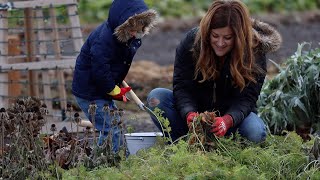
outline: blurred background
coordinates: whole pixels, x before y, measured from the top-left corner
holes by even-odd
[[[251,15],[255,18],[261,20],[270,24],[280,31],[283,38],[283,44],[280,50],[274,54],[270,54],[269,58],[277,62],[281,62],[296,51],[297,44],[305,41],[311,42],[316,46],[320,41],[320,14],[319,10],[320,6],[320,0],[284,0],[280,1],[276,0],[242,0],[249,8]],[[209,0],[145,0],[149,7],[155,9],[160,13],[161,19],[160,24],[153,31],[150,36],[146,36],[143,41],[143,45],[134,58],[138,60],[150,60],[162,65],[168,65],[174,62],[175,48],[185,33],[187,31],[198,24],[202,16],[213,1]],[[83,29],[85,30],[83,35],[96,25],[94,23],[100,23],[108,18],[108,10],[113,0],[79,0],[79,12]]]

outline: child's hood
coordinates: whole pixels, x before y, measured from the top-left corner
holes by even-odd
[[[126,42],[128,40],[129,36],[129,30],[136,25],[141,24],[148,24],[148,28],[146,29],[149,29],[155,25],[156,21],[157,15],[156,11],[152,10],[149,10],[147,6],[144,2],[143,0],[114,0],[110,8],[109,13],[108,22],[111,28],[114,33],[118,38],[118,40],[122,42]]]

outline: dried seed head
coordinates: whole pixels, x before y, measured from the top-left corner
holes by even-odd
[[[34,130],[33,132],[33,136],[35,139],[38,135],[39,134],[37,130]]]
[[[112,124],[112,126],[116,126],[117,124],[117,120],[115,119],[113,119]]]
[[[122,117],[124,114],[124,110],[123,109],[119,109],[118,112],[120,117]]]
[[[72,110],[72,105],[69,103],[67,103],[67,111],[71,112]]]
[[[9,118],[9,116],[5,109],[6,108],[1,108],[0,111],[0,119],[3,120],[8,120]]]
[[[79,113],[75,113],[74,116],[75,118],[79,117]]]
[[[20,112],[24,112],[25,110],[25,108],[24,104],[18,104],[16,108],[16,110]]]
[[[24,101],[22,100],[18,100],[18,104],[20,105],[24,105]]]
[[[50,130],[54,132],[54,131],[58,130],[57,129],[55,124],[51,124],[51,126]]]
[[[32,119],[34,114],[33,113],[29,111],[30,112],[26,111],[28,112],[23,113],[23,118],[26,120],[31,120]]]
[[[96,113],[97,106],[95,102],[91,102],[91,104],[89,106],[88,113],[91,115],[95,115]]]
[[[115,114],[114,110],[112,109],[111,108],[110,112],[109,112],[111,117],[113,117]]]
[[[37,106],[35,106],[31,108],[31,111],[34,112],[39,112],[39,107]]]
[[[81,118],[79,114],[80,113],[75,113],[74,115],[74,119],[76,123],[80,123],[81,122]]]
[[[63,130],[60,130],[58,136],[61,138],[65,136],[65,134]]]
[[[90,133],[91,128],[87,126],[88,127],[86,127],[84,132],[86,133]]]
[[[44,116],[44,115],[48,115],[49,113],[48,108],[47,110],[47,105],[46,104],[42,104],[39,110],[41,115]]]
[[[106,102],[103,107],[103,111],[106,112],[110,111],[109,110],[109,106]]]

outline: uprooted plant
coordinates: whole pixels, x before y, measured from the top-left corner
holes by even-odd
[[[216,113],[217,112],[212,112],[206,111],[202,113],[201,113],[193,119],[192,123],[189,124],[189,132],[187,136],[187,141],[189,145],[190,148],[193,148],[200,149],[205,152],[206,151],[211,151],[219,149],[220,150],[231,156],[228,149],[226,148],[214,134],[214,133],[210,132],[215,121]]]

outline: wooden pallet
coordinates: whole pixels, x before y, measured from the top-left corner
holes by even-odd
[[[59,99],[61,99],[60,104],[62,109],[66,109],[66,100],[67,98],[65,86],[64,71],[67,65],[61,65],[67,63],[69,68],[73,67],[75,62],[76,56],[66,58],[62,56],[61,51],[57,20],[56,15],[56,7],[66,6],[70,25],[71,37],[74,49],[75,52],[79,52],[83,43],[82,34],[80,27],[80,22],[77,10],[77,0],[40,0],[7,2],[2,0],[1,4],[6,3],[8,8],[9,9],[0,9],[0,17],[8,17],[8,10],[23,10],[24,14],[24,18],[25,30],[24,34],[26,41],[25,45],[27,51],[26,56],[22,57],[25,61],[21,63],[8,64],[8,59],[21,59],[21,55],[14,54],[9,56],[3,56],[8,54],[8,29],[8,18],[0,18],[0,42],[7,42],[5,43],[0,43],[0,64],[1,68],[0,75],[0,81],[3,82],[8,81],[8,70],[28,70],[29,80],[29,95],[44,99],[50,112],[52,108],[52,93],[51,88],[48,82],[51,82],[50,71],[55,70],[58,83]],[[44,17],[44,8],[49,9],[50,21],[52,31],[49,37],[45,32],[45,24],[42,18],[33,18],[36,17]],[[48,51],[48,48],[45,42],[49,40],[53,42],[53,57],[45,55]],[[7,84],[0,84],[0,95],[5,96],[9,95]],[[8,107],[8,99],[3,97],[0,101],[0,107]],[[39,85],[39,72],[41,74],[43,85],[43,93],[38,92],[40,88]],[[36,54],[35,44],[33,42],[38,41],[39,55]],[[37,33],[32,32],[34,28],[37,28]],[[40,71],[33,71],[35,70],[42,70]]]

